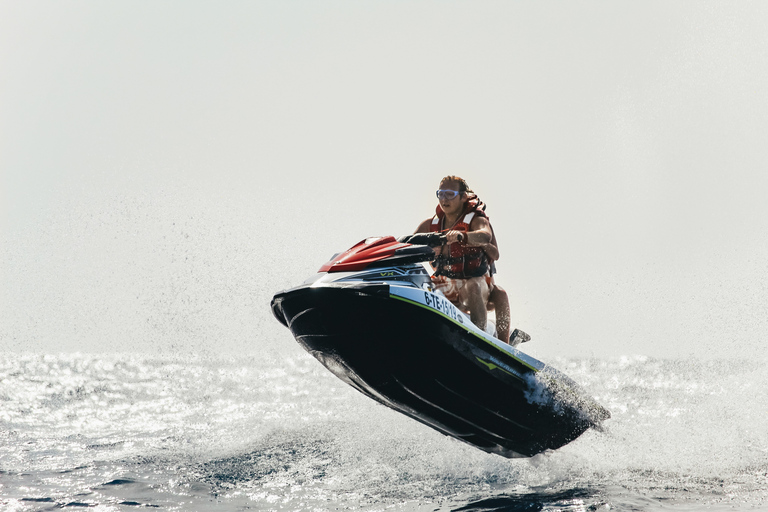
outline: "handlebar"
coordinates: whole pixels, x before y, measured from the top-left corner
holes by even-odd
[[[403,236],[398,238],[398,242],[411,244],[414,245],[425,245],[431,247],[438,247],[444,245],[446,242],[446,235],[441,233],[433,232],[429,233],[419,233]]]

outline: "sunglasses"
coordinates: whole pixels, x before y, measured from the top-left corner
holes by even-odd
[[[440,189],[436,191],[436,195],[438,199],[443,199],[452,200],[462,193],[454,190],[446,189]]]

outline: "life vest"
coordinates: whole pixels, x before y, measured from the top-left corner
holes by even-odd
[[[449,255],[439,254],[432,264],[436,269],[435,274],[457,279],[464,279],[482,276],[488,272],[489,262],[484,250],[480,247],[467,246],[457,242],[448,245]],[[470,208],[456,224],[448,229],[441,229],[441,224],[445,213],[438,207],[430,225],[430,232],[439,232],[453,230],[469,233],[471,220],[477,215],[488,218],[482,209]]]

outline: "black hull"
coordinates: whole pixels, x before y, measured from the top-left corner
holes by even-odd
[[[549,449],[556,449],[575,439],[590,427],[596,426],[595,417],[581,406],[597,407],[607,414],[600,406],[572,389],[570,383],[556,385],[568,388],[564,396],[577,397],[576,401],[557,399],[557,392],[547,400],[534,402],[528,398],[540,382],[535,379],[536,372],[530,365],[471,333],[446,317],[414,304],[391,298],[388,284],[365,284],[354,286],[304,286],[279,293],[273,298],[272,307],[276,317],[289,328],[299,343],[337,376],[371,398],[443,432],[489,452],[509,457],[531,456]]]

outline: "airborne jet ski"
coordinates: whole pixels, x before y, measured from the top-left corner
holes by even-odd
[[[443,433],[471,444],[487,452],[509,457],[529,457],[547,450],[557,449],[575,439],[590,427],[598,429],[611,414],[565,375],[480,329],[471,322],[469,316],[433,290],[427,263],[435,257],[432,247],[443,243],[444,235],[429,232],[396,239],[390,236],[365,239],[323,265],[317,273],[300,286],[275,294],[270,305],[277,319],[290,329],[297,341],[335,375],[364,394]]]

